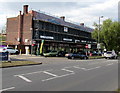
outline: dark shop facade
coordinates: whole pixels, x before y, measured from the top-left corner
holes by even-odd
[[[42,51],[45,52],[48,50],[61,50],[69,52],[77,51],[82,50],[86,50],[86,48],[90,50],[96,49],[96,42],[91,36],[91,32],[94,30],[90,28],[85,26],[84,27],[84,23],[80,23],[80,25],[76,25],[76,24],[65,21],[65,17],[63,16],[59,18],[48,15],[39,11],[39,12],[32,10],[28,12],[28,5],[24,5],[23,12],[23,14],[22,15],[20,10],[20,15],[12,19],[13,18],[9,18],[7,21],[7,43],[9,46],[13,46],[21,50],[22,53],[26,53],[28,49],[29,54],[32,51],[33,54],[36,54],[36,50],[37,52],[39,51],[40,53],[40,49],[42,46]],[[17,23],[17,27],[11,30],[10,30],[12,26],[11,27],[11,22],[15,23],[13,24]],[[16,34],[14,38],[10,39],[8,39],[12,34]],[[88,46],[89,44],[89,47],[85,47]]]

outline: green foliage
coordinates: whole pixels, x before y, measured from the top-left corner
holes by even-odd
[[[119,44],[120,38],[120,23],[118,22],[114,22],[110,19],[106,19],[108,20],[103,21],[103,25],[100,26],[100,31],[99,36],[100,34],[100,39],[99,39],[101,44],[102,43],[103,43],[106,49],[109,50],[113,50],[113,49],[117,51],[120,51],[120,42]],[[96,26],[98,24],[93,25],[95,26],[95,29],[92,34],[92,37],[97,40],[98,40],[98,33],[99,29],[98,31],[99,26]]]

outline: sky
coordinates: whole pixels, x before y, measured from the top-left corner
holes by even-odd
[[[8,0],[0,0],[0,32],[3,29],[6,23],[6,19],[12,17],[16,17],[19,13],[20,10],[24,11],[23,10],[23,5],[29,5],[29,10],[33,9],[31,10],[41,11],[53,16],[59,17],[61,16],[65,16],[65,20],[69,22],[71,22],[79,25],[80,23],[84,23],[86,27],[87,26],[93,28],[94,28],[93,25],[94,22],[98,23],[100,15],[105,17],[101,18],[101,22],[109,18],[113,20],[114,21],[118,21],[118,4],[119,0],[60,0],[59,2],[56,0],[19,0],[21,1],[15,0],[9,0],[9,3]]]

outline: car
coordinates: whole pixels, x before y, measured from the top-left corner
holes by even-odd
[[[87,55],[92,56],[99,56],[97,55],[102,56],[102,53],[100,52],[95,51],[91,51],[87,53],[89,54]]]
[[[65,56],[66,58],[71,54],[73,53],[66,53]]]
[[[108,51],[103,54],[104,58],[105,58],[108,59],[106,58],[113,59],[117,59],[118,56],[117,55],[114,51]]]
[[[48,57],[56,56],[58,53],[58,51],[54,50],[50,50],[52,51],[48,51],[45,53],[43,53],[43,56]]]
[[[69,59],[73,59],[77,58],[82,59],[88,59],[88,56],[84,54],[80,53],[70,53],[67,58]]]
[[[66,54],[68,53],[65,51],[59,51],[57,55],[55,56],[60,57],[65,57],[65,53]]]
[[[18,50],[11,47],[1,47],[0,50],[0,52],[9,52],[11,54],[19,54],[19,51]]]

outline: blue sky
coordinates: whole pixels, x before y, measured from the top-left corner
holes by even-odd
[[[85,23],[86,26],[93,27],[93,23],[95,22],[98,23],[99,16],[103,16],[105,17],[101,19],[101,22],[105,20],[106,19],[110,18],[114,21],[117,21],[118,19],[118,2],[119,0],[86,0],[60,0],[59,2],[56,0],[25,0],[21,1],[13,0],[9,0],[9,2],[6,0],[0,0],[0,21],[0,30],[1,30],[3,26],[4,26],[6,22],[6,18],[13,17],[17,16],[18,15],[20,10],[24,11],[23,10],[23,5],[28,4],[29,6],[29,10],[33,9],[33,10],[46,12],[47,13],[51,15],[58,16],[56,17],[65,16],[65,20],[68,21],[73,22],[77,24],[81,23]]]

